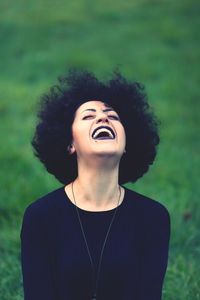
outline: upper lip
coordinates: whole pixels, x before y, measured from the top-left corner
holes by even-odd
[[[92,137],[93,137],[96,131],[102,128],[104,128],[110,130],[114,138],[115,138],[116,135],[114,131],[111,127],[102,125],[94,129],[92,133]]]

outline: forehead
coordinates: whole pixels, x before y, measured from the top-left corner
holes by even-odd
[[[76,112],[77,113],[81,113],[86,110],[89,109],[102,110],[106,108],[112,108],[111,106],[106,103],[101,101],[91,100],[92,101],[88,101],[79,106],[79,107]]]

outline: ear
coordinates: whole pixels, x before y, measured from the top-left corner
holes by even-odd
[[[75,153],[75,148],[73,144],[71,143],[72,144],[68,145],[67,150],[70,155],[73,155],[71,154]]]

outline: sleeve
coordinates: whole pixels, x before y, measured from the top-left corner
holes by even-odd
[[[55,288],[53,280],[51,263],[50,262],[49,251],[43,223],[43,219],[38,215],[37,210],[33,210],[30,206],[25,210],[21,231],[21,254],[22,272],[23,278],[24,296],[24,300],[42,300],[46,299],[51,300],[57,300],[55,294],[54,288]]]
[[[159,210],[155,213],[153,215],[150,219],[151,219],[146,226],[146,237],[142,253],[141,267],[140,271],[139,282],[139,295],[138,300],[162,300],[162,287],[167,267],[168,259],[168,254],[170,234],[170,217],[168,212],[165,207],[161,206]]]

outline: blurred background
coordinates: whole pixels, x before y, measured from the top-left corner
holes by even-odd
[[[95,72],[98,77],[108,79],[114,68],[118,67],[127,78],[141,82],[145,85],[149,98],[149,102],[161,122],[160,129],[161,141],[156,161],[147,174],[137,182],[127,186],[164,204],[171,213],[171,235],[169,261],[163,292],[163,300],[200,300],[200,171],[200,139],[199,135],[200,105],[200,75],[200,3],[196,0],[167,1],[163,0],[76,0],[72,1],[54,0],[0,0],[0,144],[0,300],[23,300],[20,258],[20,231],[23,214],[27,205],[43,195],[61,186],[52,175],[48,174],[33,154],[30,143],[36,123],[37,104],[40,97],[51,85],[56,83],[58,77],[71,67],[87,69]]]

